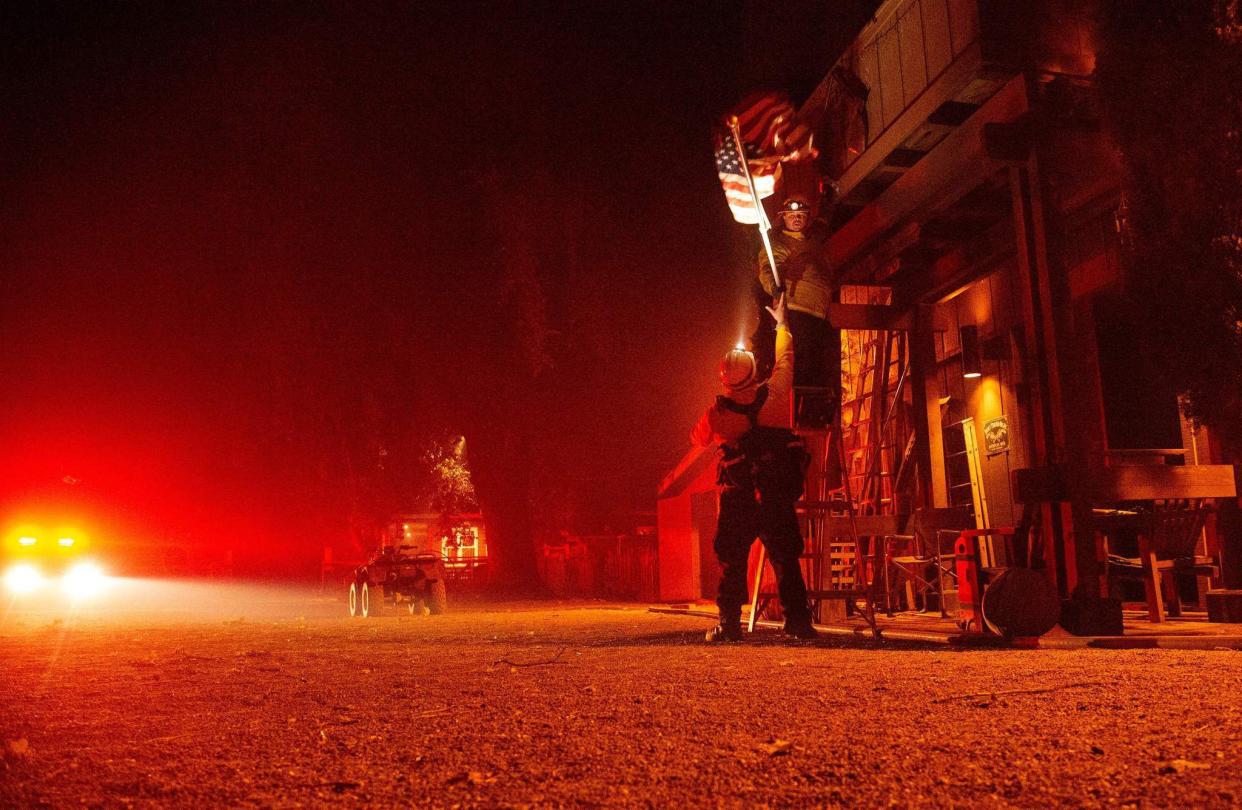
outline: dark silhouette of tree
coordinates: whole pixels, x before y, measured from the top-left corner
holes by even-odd
[[[1121,152],[1123,172],[1122,236],[1131,279],[1132,302],[1147,338],[1145,346],[1158,373],[1181,393],[1187,416],[1237,441],[1242,435],[1242,142],[1242,25],[1236,0],[1102,0],[1099,18],[1098,76],[1105,121]]]
[[[543,206],[553,198],[546,180],[534,166],[528,176],[508,177],[489,171],[478,176],[476,184],[482,215],[478,223],[478,241],[472,250],[468,280],[462,281],[455,362],[460,366],[456,373],[445,371],[445,376],[456,380],[457,411],[463,421],[462,431],[472,446],[475,463],[473,471],[479,502],[489,529],[489,547],[501,585],[514,590],[537,586],[533,519],[536,494],[532,478],[546,429],[547,409],[543,406],[552,365],[551,342],[553,338],[546,289],[554,269],[542,238]]]
[[[719,349],[735,340],[736,298],[749,280],[747,235],[727,214],[711,160],[710,139],[716,116],[740,97],[739,82],[809,87],[835,57],[819,32],[848,39],[837,3],[769,19],[764,5],[732,2],[701,9],[652,3],[618,11],[583,3],[540,14],[521,4],[493,4],[465,13],[455,5],[264,4],[226,15],[217,4],[13,8],[4,31],[12,144],[0,157],[14,202],[0,219],[1,369],[12,390],[0,405],[0,435],[8,453],[0,480],[72,469],[158,523],[238,549],[238,572],[314,571],[321,548],[367,539],[391,514],[414,506],[428,437],[464,434],[496,561],[511,582],[533,584],[535,539],[544,530],[621,524],[635,509],[650,509],[658,481],[676,462],[708,390]],[[778,47],[788,26],[800,27],[795,47]]]

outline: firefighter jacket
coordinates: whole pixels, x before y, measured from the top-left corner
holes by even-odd
[[[804,312],[822,319],[826,319],[833,286],[826,261],[822,255],[823,242],[816,231],[797,233],[782,230],[774,234],[770,241],[782,282],[786,290],[786,302],[789,309]],[[759,280],[767,293],[773,296],[775,287],[773,273],[765,250],[761,250],[759,256]]]
[[[767,382],[768,396],[757,415],[757,423],[762,426],[791,428],[791,398],[794,357],[792,336],[787,327],[783,325],[776,329],[775,354],[776,358],[772,373]],[[696,446],[707,446],[714,443],[734,445],[751,427],[748,417],[744,414],[725,409],[714,403],[706,411],[692,431],[691,440]],[[731,392],[730,398],[738,404],[745,405],[754,401],[758,385],[753,385],[741,391]]]

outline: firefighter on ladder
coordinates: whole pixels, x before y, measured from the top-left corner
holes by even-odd
[[[785,632],[798,639],[812,639],[818,635],[811,621],[806,589],[799,562],[804,545],[794,506],[801,492],[804,464],[793,474],[786,474],[784,486],[764,485],[774,477],[743,450],[749,438],[767,431],[787,436],[805,456],[799,439],[789,429],[794,360],[792,336],[787,326],[784,296],[780,295],[769,310],[776,322],[775,361],[769,380],[760,382],[754,354],[741,348],[730,351],[721,361],[720,376],[725,393],[706,411],[691,433],[692,442],[700,446],[720,444],[721,459],[718,471],[720,505],[714,549],[723,569],[718,591],[719,625],[707,633],[708,642],[741,640],[741,608],[747,599],[747,566],[750,548],[757,535],[763,542],[777,577],[779,598],[785,618]]]
[[[827,321],[829,305],[835,293],[835,285],[823,255],[823,222],[811,219],[811,207],[803,197],[790,196],[778,211],[780,228],[773,233],[771,240],[772,251],[780,269],[780,280],[775,277],[766,251],[760,251],[757,259],[756,300],[766,305],[782,292],[786,293],[790,329],[798,344],[795,385],[836,389],[839,385],[840,337]],[[760,310],[760,324],[752,340],[762,370],[773,361],[770,322]]]

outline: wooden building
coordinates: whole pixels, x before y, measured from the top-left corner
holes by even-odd
[[[845,330],[844,433],[849,477],[860,510],[907,517],[915,511],[961,506],[978,527],[1011,527],[1038,512],[1035,541],[1044,572],[1063,599],[1072,597],[1086,613],[1108,609],[1098,600],[1109,593],[1107,509],[1144,514],[1169,503],[1195,508],[1236,497],[1235,470],[1222,462],[1207,430],[1192,431],[1179,412],[1175,395],[1147,370],[1125,302],[1126,270],[1121,259],[1118,218],[1124,216],[1116,153],[1099,123],[1090,4],[1065,0],[1018,3],[983,0],[889,0],[851,44],[803,107],[802,115],[817,122],[818,165],[805,177],[787,176],[791,188],[830,176],[838,188],[825,253],[843,287],[831,320]],[[694,450],[664,481],[659,498],[662,598],[681,599],[713,596],[711,452]],[[1238,539],[1219,536],[1209,510],[1196,550],[1211,556]]]
[[[394,516],[389,522],[386,534],[394,543],[439,554],[444,558],[445,564],[450,570],[463,569],[476,569],[487,564],[488,548],[483,516],[478,513],[441,514],[437,513],[412,513]]]

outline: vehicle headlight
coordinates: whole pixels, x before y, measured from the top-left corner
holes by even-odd
[[[107,582],[107,578],[103,571],[98,565],[88,562],[83,562],[75,565],[66,572],[62,580],[62,588],[70,598],[84,598],[96,595],[103,589]]]
[[[6,571],[4,579],[6,588],[13,594],[25,594],[36,590],[43,583],[43,575],[36,566],[28,563],[21,563],[12,566]]]

